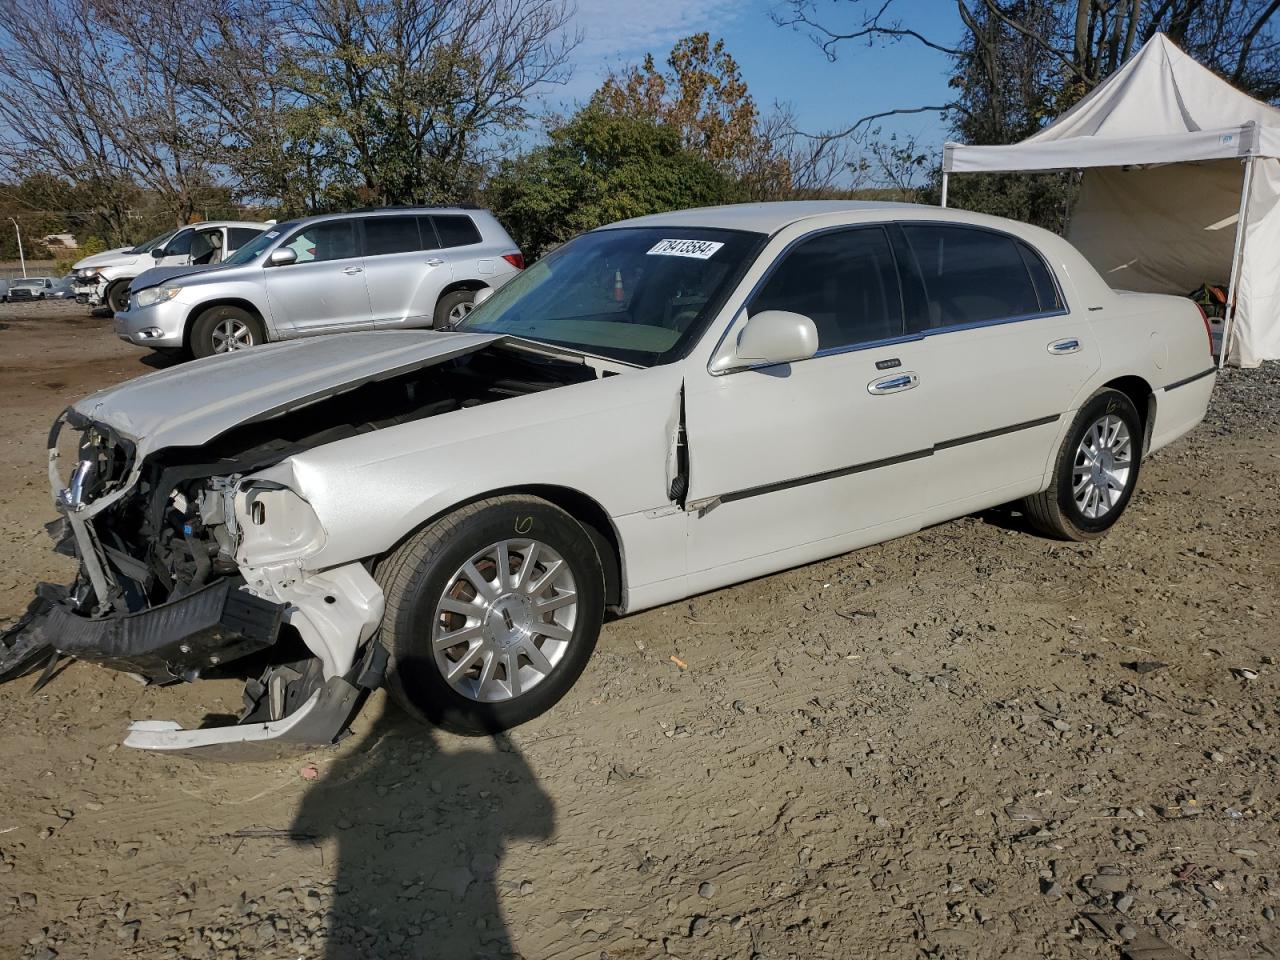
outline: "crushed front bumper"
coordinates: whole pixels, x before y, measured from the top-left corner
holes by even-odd
[[[69,603],[52,601],[46,588],[20,623],[0,639],[0,649],[55,652],[143,677],[150,682],[161,684],[197,679],[203,671],[268,648],[275,643],[284,616],[285,606],[249,594],[231,577],[207,585],[182,597],[140,612],[89,619],[74,612]],[[28,655],[32,664],[41,657]]]

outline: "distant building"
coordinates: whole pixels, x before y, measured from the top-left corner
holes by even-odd
[[[68,233],[48,235],[42,238],[42,242],[49,247],[62,247],[68,249],[78,249],[78,244],[74,235]]]

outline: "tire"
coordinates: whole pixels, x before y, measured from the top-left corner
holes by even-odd
[[[248,311],[234,306],[224,305],[210,308],[201,313],[192,324],[189,340],[190,351],[197,358],[232,352],[261,344],[267,341],[265,330],[261,320]]]
[[[531,720],[554,706],[579,678],[597,643],[604,610],[604,584],[601,561],[587,533],[568,513],[537,497],[514,495],[485,499],[463,507],[415,533],[377,565],[375,574],[387,602],[379,637],[389,653],[386,684],[391,697],[413,717],[462,735],[489,735]],[[457,645],[434,651],[438,633],[465,632],[469,635]],[[508,582],[498,586],[498,545],[508,545]],[[470,562],[489,590],[487,601],[462,568]],[[550,579],[533,582],[534,591],[526,592],[518,585],[529,562],[531,575]],[[562,601],[556,608],[537,614],[532,605],[537,599]],[[455,667],[460,673],[452,684],[443,671]],[[553,571],[545,564],[548,557],[564,561]],[[554,628],[557,636],[540,633],[537,627]],[[467,613],[439,609],[443,602]]]
[[[468,313],[474,305],[475,291],[465,290],[458,290],[443,295],[437,303],[434,314],[433,329],[440,330],[449,330]]]
[[[1122,392],[1107,388],[1097,392],[1081,407],[1068,431],[1055,461],[1052,481],[1046,490],[1023,500],[1029,521],[1043,533],[1060,539],[1082,541],[1100,538],[1115,524],[1127,506],[1136,488],[1142,459],[1144,434],[1142,420],[1131,399]],[[1101,451],[1107,455],[1094,471],[1086,449]]]
[[[104,298],[107,305],[113,314],[117,312],[122,312],[128,308],[128,296],[129,280],[117,280],[108,286]]]

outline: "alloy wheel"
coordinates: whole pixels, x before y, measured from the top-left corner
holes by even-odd
[[[1122,419],[1112,414],[1106,414],[1095,421],[1085,432],[1077,448],[1072,475],[1072,495],[1078,508],[1086,518],[1096,520],[1110,512],[1125,493],[1132,474],[1132,439],[1128,428]]]
[[[211,334],[213,353],[219,354],[247,348],[254,345],[253,331],[244,321],[233,317],[229,317],[218,322],[213,328]]]
[[[451,328],[455,326],[463,320],[474,308],[474,303],[470,301],[464,301],[453,306],[449,311],[447,318]]]
[[[578,606],[575,579],[567,562],[547,544],[531,539],[502,540],[477,552],[450,577],[432,622],[432,648],[437,668],[450,687],[469,700],[499,702],[519,697],[543,681],[565,657],[573,636]]]

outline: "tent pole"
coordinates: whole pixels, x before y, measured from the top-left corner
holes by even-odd
[[[1254,156],[1246,156],[1240,206],[1238,215],[1224,321],[1218,366],[1219,371],[1223,368],[1230,353],[1231,339],[1234,332],[1237,308],[1236,297],[1239,275],[1242,270],[1242,258],[1246,235],[1246,224],[1254,161]]]
[[[947,207],[948,197],[948,191],[949,173],[944,170],[942,175],[941,192],[941,200],[940,205],[943,209]]]

